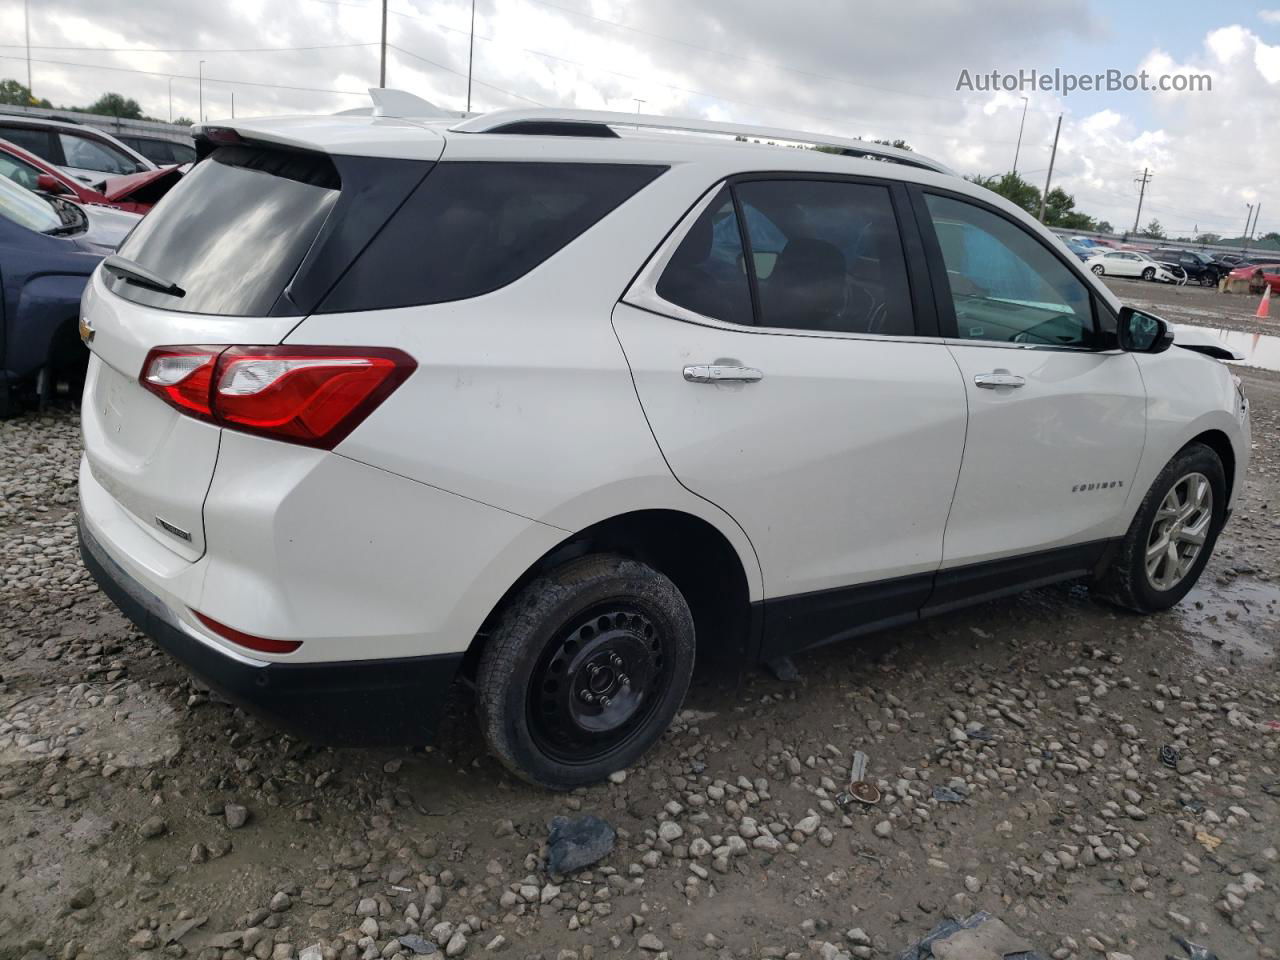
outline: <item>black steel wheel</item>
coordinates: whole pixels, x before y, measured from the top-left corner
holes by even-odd
[[[508,768],[528,781],[559,790],[597,781],[633,762],[658,739],[680,706],[691,676],[694,658],[693,621],[683,596],[666,576],[637,561],[610,555],[594,555],[575,560],[530,583],[507,605],[482,654],[477,677],[477,707],[489,747]]]

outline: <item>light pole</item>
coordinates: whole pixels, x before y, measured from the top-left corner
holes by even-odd
[[[386,45],[387,23],[387,0],[383,0],[382,4],[381,21],[380,67],[380,71],[379,88],[385,88],[386,84]]]
[[[472,0],[468,65],[466,111],[469,115],[471,109],[472,83],[474,48],[475,4],[475,0]]]
[[[199,76],[198,87],[199,85],[199,103],[198,118],[199,122],[203,123],[205,118],[203,108],[203,67],[206,61],[200,59],[198,68]]]
[[[30,48],[29,7],[29,0],[24,0],[24,20],[26,43],[26,51],[28,87],[28,100],[34,100],[32,85],[32,74]],[[28,102],[27,106],[32,105]]]
[[[1016,176],[1016,170],[1020,152],[1020,146],[1024,128],[1027,109],[1029,102],[1029,97],[1023,96],[1024,107],[1020,124],[1012,171],[1012,175]]]
[[[168,91],[169,113],[169,121],[171,124],[173,120],[172,97],[172,76],[168,80]]]

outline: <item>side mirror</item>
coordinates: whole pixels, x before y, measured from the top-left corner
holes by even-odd
[[[1174,342],[1173,334],[1169,329],[1167,322],[1160,318],[1138,311],[1131,307],[1126,306],[1121,309],[1117,323],[1117,332],[1120,349],[1129,352],[1160,353],[1168,349]]]
[[[44,173],[37,174],[36,187],[37,191],[51,194],[62,195],[72,192],[66,185],[50,174]]]

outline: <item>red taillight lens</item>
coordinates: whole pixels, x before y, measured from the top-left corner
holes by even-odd
[[[414,360],[402,351],[381,348],[236,346],[221,348],[191,347],[162,347],[151,350],[141,376],[142,384],[182,411],[240,431],[329,450],[338,443],[417,368]]]
[[[302,645],[302,641],[281,640],[254,636],[227,626],[197,611],[191,610],[195,617],[212,632],[240,646],[260,652],[282,654],[294,652]]]
[[[217,357],[223,348],[195,347],[162,347],[151,350],[146,359],[140,379],[143,386],[182,411],[201,418],[212,418],[211,390]]]

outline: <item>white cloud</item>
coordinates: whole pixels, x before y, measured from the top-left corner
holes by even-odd
[[[1280,24],[1280,9],[1265,9],[1258,12],[1259,19],[1266,23],[1273,24]]]

